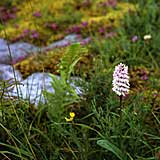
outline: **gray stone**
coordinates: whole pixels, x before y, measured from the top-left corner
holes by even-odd
[[[16,70],[10,65],[0,64],[0,81],[3,80],[10,80],[10,82],[16,81],[14,80],[16,79],[18,81],[22,81],[22,76],[20,72]]]
[[[45,51],[50,50],[51,50],[58,47],[64,47],[76,42],[80,42],[82,40],[80,36],[75,34],[72,34],[67,36],[62,40],[60,40],[56,42],[51,43],[49,46],[43,48],[43,50],[47,50]]]
[[[11,63],[13,64],[24,59],[31,54],[34,53],[38,52],[40,49],[37,47],[28,43],[22,42],[18,42],[11,44],[7,44],[7,41],[6,41],[2,39],[0,39],[0,64],[11,64]]]
[[[24,59],[31,54],[35,53],[36,54],[40,52],[49,51],[47,50],[52,50],[57,47],[63,47],[71,44],[72,43],[79,42],[83,45],[89,43],[90,39],[91,38],[82,39],[82,37],[78,35],[74,34],[66,36],[63,40],[61,40],[53,43],[46,47],[40,48],[28,43],[22,42],[18,42],[11,44],[7,44],[7,41],[0,39],[0,81],[5,80],[9,80],[9,83],[13,83],[14,85],[6,91],[9,91],[5,94],[7,95],[11,98],[12,97],[16,98],[20,97],[21,98],[29,101],[29,102],[38,106],[39,102],[43,103],[47,102],[46,101],[42,93],[45,90],[49,92],[54,93],[54,90],[51,84],[52,80],[52,79],[48,73],[35,73],[28,77],[27,79],[23,80],[20,72],[16,70],[10,65],[8,64],[13,64],[20,61]],[[76,81],[81,81],[81,79],[76,77],[73,77],[71,82],[70,83],[70,84],[75,90],[78,95],[82,95],[83,93],[80,86],[79,88],[76,84]],[[60,76],[56,76],[57,79],[60,80]],[[10,53],[11,53],[12,59],[11,61]],[[16,86],[15,82],[17,82]]]
[[[34,73],[26,79],[20,82],[20,84],[19,84],[13,88],[13,90],[8,94],[12,97],[19,97],[25,100],[28,100],[30,103],[35,105],[37,107],[40,102],[45,104],[46,100],[44,97],[43,92],[45,89],[47,92],[54,93],[54,88],[53,88],[51,83],[52,81],[52,79],[48,73]],[[75,90],[78,95],[81,95],[82,93],[81,88],[77,86],[76,86],[75,82],[80,79],[76,78],[73,78],[73,82],[71,82],[71,85]],[[55,77],[59,80],[60,80],[60,77],[58,76]],[[17,92],[18,90],[18,94]]]
[[[6,43],[8,42],[0,38],[0,64],[14,64],[26,58],[30,55],[34,53],[35,54],[42,52],[45,52],[49,50],[52,50],[58,47],[64,47],[69,45],[73,43],[79,42],[84,45],[90,42],[90,38],[81,39],[83,38],[80,35],[72,34],[65,37],[65,38],[56,42],[51,43],[49,46],[40,48],[40,47],[35,46],[31,44],[23,42],[17,42],[12,44]]]

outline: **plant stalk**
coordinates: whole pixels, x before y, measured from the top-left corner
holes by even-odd
[[[123,96],[121,96],[123,95],[119,96],[120,102],[119,111],[119,115],[120,119],[119,119],[121,123],[122,117],[122,100]]]

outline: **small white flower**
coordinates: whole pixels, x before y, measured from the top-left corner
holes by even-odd
[[[151,35],[144,35],[144,38],[143,36],[144,40],[148,40],[152,38]]]
[[[113,75],[113,80],[112,82],[113,86],[112,90],[119,96],[124,96],[128,94],[129,92],[130,85],[129,82],[128,70],[128,66],[124,66],[126,65],[121,63],[117,66],[116,65]]]

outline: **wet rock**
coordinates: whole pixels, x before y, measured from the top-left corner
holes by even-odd
[[[0,81],[5,80],[10,80],[11,83],[16,81],[20,82],[18,84],[13,86],[8,90],[7,94],[11,97],[19,97],[23,99],[27,100],[32,104],[36,104],[34,105],[38,106],[39,102],[43,103],[47,102],[46,101],[42,93],[45,90],[49,92],[54,93],[54,89],[53,89],[51,84],[52,80],[48,73],[34,73],[30,76],[28,77],[24,80],[20,72],[16,70],[10,65],[8,64],[13,64],[18,62],[24,59],[30,55],[34,53],[36,54],[43,51],[52,50],[57,47],[63,47],[71,44],[72,43],[79,42],[84,45],[87,43],[89,43],[90,39],[88,38],[84,39],[83,40],[81,36],[74,34],[73,35],[69,35],[67,36],[62,40],[55,42],[46,47],[40,48],[28,43],[22,42],[18,42],[11,44],[7,44],[8,42],[2,39],[0,39]],[[82,94],[81,88],[77,86],[75,82],[80,80],[79,78],[73,77],[72,80],[73,80],[70,85],[73,87],[78,95]],[[57,79],[60,80],[60,76],[57,76]],[[11,61],[10,53],[11,53],[12,59]]]
[[[49,90],[52,92],[54,92],[54,91],[51,86],[51,84],[50,84],[52,80],[47,73],[34,73],[26,79],[22,81],[21,80],[21,84],[14,87],[12,91],[10,92],[10,96],[16,97],[20,96],[19,97],[25,100],[28,100],[31,104],[35,104],[37,106],[39,103],[40,102],[44,103],[45,102],[44,95],[43,97],[42,92],[44,89]],[[18,89],[18,94],[17,92]]]
[[[83,41],[82,37],[79,35],[75,34],[71,34],[71,35],[66,36],[64,39],[56,42],[51,43],[49,46],[43,48],[43,50],[51,50],[58,47],[64,47],[76,42],[80,42]]]
[[[45,103],[46,101],[42,93],[43,93],[44,89],[45,90],[49,92],[54,93],[54,90],[51,83],[52,81],[52,79],[48,73],[34,73],[26,79],[22,81],[21,82],[21,83],[14,87],[12,91],[8,94],[11,96],[16,97],[20,96],[19,97],[25,100],[28,100],[30,103],[35,105],[36,107],[41,101],[41,103]],[[77,78],[73,78],[73,83],[72,81],[71,85],[75,90],[78,95],[82,94],[81,88],[77,86],[76,87],[75,81],[80,80]],[[60,80],[60,77],[58,76],[55,77],[59,80]],[[18,93],[17,95],[17,91],[18,89]]]
[[[29,55],[40,51],[40,48],[37,47],[31,44],[23,42],[17,42],[15,43],[10,45],[10,49],[12,54],[13,63],[19,62],[20,61],[24,59],[29,56]]]
[[[0,81],[5,80],[10,80],[10,82],[16,81],[14,80],[16,79],[18,81],[22,81],[22,76],[20,72],[16,70],[10,65],[0,64]]]
[[[0,39],[0,64],[13,64],[17,62],[22,60],[31,54],[34,53],[38,52],[40,49],[37,47],[31,44],[23,42],[18,42],[11,44],[7,44],[7,41],[6,41],[2,39]]]
[[[58,47],[64,47],[69,45],[73,43],[79,42],[84,45],[90,42],[90,38],[82,39],[83,38],[79,35],[75,34],[73,34],[66,36],[64,39],[56,42],[51,43],[49,46],[40,48],[40,47],[35,46],[31,44],[23,42],[18,42],[11,44],[7,44],[7,41],[0,39],[0,64],[14,64],[23,60],[29,56],[30,55],[34,53],[35,54],[37,54],[41,52],[45,52],[49,50],[52,50]]]
[[[0,38],[0,51],[2,51],[6,49],[7,47],[7,41],[5,41],[5,40]]]

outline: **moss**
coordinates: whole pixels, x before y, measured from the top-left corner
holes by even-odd
[[[38,72],[48,72],[52,73],[57,74],[57,64],[59,63],[60,59],[60,58],[63,54],[63,49],[58,49],[60,50],[51,51],[47,53],[39,53],[36,55],[34,55],[16,64],[15,65],[14,67],[20,71],[22,73],[23,77],[24,78],[25,78],[33,73]]]
[[[52,1],[48,0],[28,0],[21,3],[12,4],[17,6],[18,10],[16,14],[16,18],[8,22],[5,26],[5,30],[7,34],[10,41],[16,41],[22,39],[26,41],[40,45],[46,45],[53,41],[60,39],[70,32],[77,32],[71,29],[74,25],[78,25],[80,28],[80,34],[87,35],[84,33],[96,30],[95,26],[99,27],[108,26],[118,26],[120,21],[126,13],[130,10],[135,10],[135,6],[130,3],[121,3],[119,2],[115,8],[109,7],[99,7],[99,3],[102,2],[97,0],[92,2],[88,5],[80,2],[80,4],[73,0],[56,0]],[[88,22],[89,26],[85,27],[80,24],[83,22]],[[4,38],[6,37],[3,31],[0,31],[0,36]],[[79,7],[77,7],[77,3],[79,5]],[[73,15],[71,18],[71,14]],[[91,23],[94,22],[94,24]]]
[[[81,20],[84,21],[88,21],[90,25],[91,24],[94,22],[94,23],[98,23],[103,21],[104,23],[109,25],[109,24],[113,23],[111,24],[117,27],[119,26],[119,23],[120,21],[126,13],[130,10],[135,11],[136,6],[128,3],[120,3],[117,5],[117,9],[115,10],[111,9],[109,12],[104,15],[100,16],[85,17]]]
[[[44,53],[40,53],[36,55],[34,55],[14,65],[15,68],[19,70],[22,74],[23,78],[25,78],[33,73],[38,72],[47,72],[55,74],[59,74],[58,71],[58,65],[62,57],[66,50],[66,48],[61,48],[57,49],[53,50],[55,51],[51,51]],[[92,60],[90,56],[90,55],[82,57],[82,58],[77,65],[76,68],[75,74],[81,74],[86,75],[90,69],[92,64]]]

